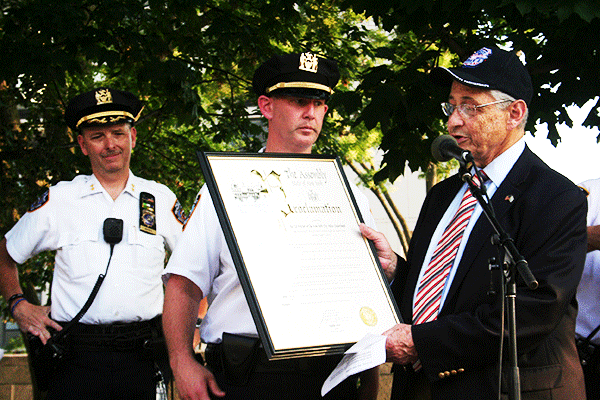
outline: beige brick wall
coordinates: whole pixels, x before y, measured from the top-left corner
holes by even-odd
[[[26,355],[16,354],[7,354],[0,361],[0,400],[31,400],[33,396],[30,376],[27,359]]]

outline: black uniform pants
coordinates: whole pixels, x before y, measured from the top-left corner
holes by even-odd
[[[590,362],[586,365],[582,365],[582,369],[584,374],[585,383],[587,400],[600,400],[600,351],[597,350]]]
[[[168,364],[166,348],[162,339],[161,317],[157,316],[151,320],[129,323],[105,325],[93,325],[75,324],[67,337],[68,354],[61,362],[51,380],[46,400],[61,400],[75,399],[95,400],[125,399],[132,400],[156,400],[157,366],[163,367]],[[163,369],[165,373],[170,372]]]
[[[268,361],[263,349],[259,349],[257,358],[243,383],[232,383],[224,371],[226,361],[222,354],[222,348],[218,345],[209,345],[205,354],[207,365],[215,377],[220,388],[226,392],[226,396],[222,398],[213,397],[213,399],[238,400],[347,400],[356,399],[358,395],[357,376],[351,376],[330,391],[325,397],[321,397],[321,388],[326,379],[333,370],[342,356],[326,356],[274,361]]]
[[[156,370],[153,362],[142,349],[130,351],[75,351],[73,355],[60,366],[50,384],[47,400],[95,400],[127,399],[132,400],[156,400],[156,382],[155,378]]]
[[[321,375],[287,372],[254,372],[245,386],[236,386],[228,384],[224,381],[222,373],[214,373],[220,388],[227,393],[224,398],[212,397],[212,399],[239,400],[350,400],[357,398],[357,381],[355,377],[350,377],[330,391],[325,397],[321,397],[320,391],[323,384],[328,375]]]

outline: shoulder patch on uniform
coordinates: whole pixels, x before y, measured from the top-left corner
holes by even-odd
[[[46,204],[48,202],[49,198],[49,190],[47,190],[44,194],[39,197],[30,207],[28,211],[28,212],[32,212],[40,208]]]
[[[172,211],[175,217],[182,225],[185,224],[186,220],[185,210],[183,208],[179,200],[176,200],[176,201],[172,209]]]
[[[193,213],[200,199],[201,195],[199,192],[196,197],[189,213],[183,225],[183,230],[185,230],[185,228]]]

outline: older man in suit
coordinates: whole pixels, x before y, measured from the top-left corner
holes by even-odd
[[[574,330],[577,307],[575,292],[582,273],[586,250],[586,201],[584,193],[567,179],[551,169],[529,150],[524,141],[524,128],[533,91],[529,73],[515,54],[490,46],[477,51],[458,69],[435,68],[430,75],[434,82],[451,87],[448,102],[441,104],[448,119],[448,133],[457,140],[459,146],[473,155],[475,165],[482,170],[488,194],[498,220],[526,260],[539,285],[535,290],[528,287],[520,276],[517,280],[516,299],[516,325],[522,399],[585,399],[583,379],[574,342]],[[470,197],[466,184],[457,174],[432,188],[423,205],[410,245],[406,260],[396,257],[389,249],[380,253],[405,323],[386,331],[388,360],[395,362],[392,399],[491,399],[507,396],[510,376],[507,352],[505,348],[501,369],[499,353],[503,298],[500,294],[489,295],[490,282],[489,259],[498,256],[498,249],[490,240],[494,231],[488,219],[481,215],[481,206],[471,199],[471,209],[463,209],[463,197]],[[363,227],[363,233],[382,248],[383,236]],[[454,221],[456,214],[463,214],[458,223]],[[498,289],[500,284],[496,279],[493,283]]]

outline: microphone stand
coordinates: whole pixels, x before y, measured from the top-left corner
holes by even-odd
[[[499,247],[500,263],[504,270],[500,274],[505,274],[506,278],[505,302],[507,307],[508,323],[509,359],[511,374],[509,393],[509,400],[521,400],[520,378],[517,360],[516,310],[516,284],[517,272],[523,279],[531,290],[538,288],[538,283],[528,266],[527,262],[517,249],[513,241],[499,223],[490,203],[484,199],[485,188],[483,184],[479,188],[473,181],[473,177],[469,170],[472,163],[461,162],[459,172],[463,181],[467,182],[469,189],[480,205],[496,233],[491,242]],[[476,174],[479,175],[477,167],[473,165]],[[499,371],[503,370],[500,364]]]

